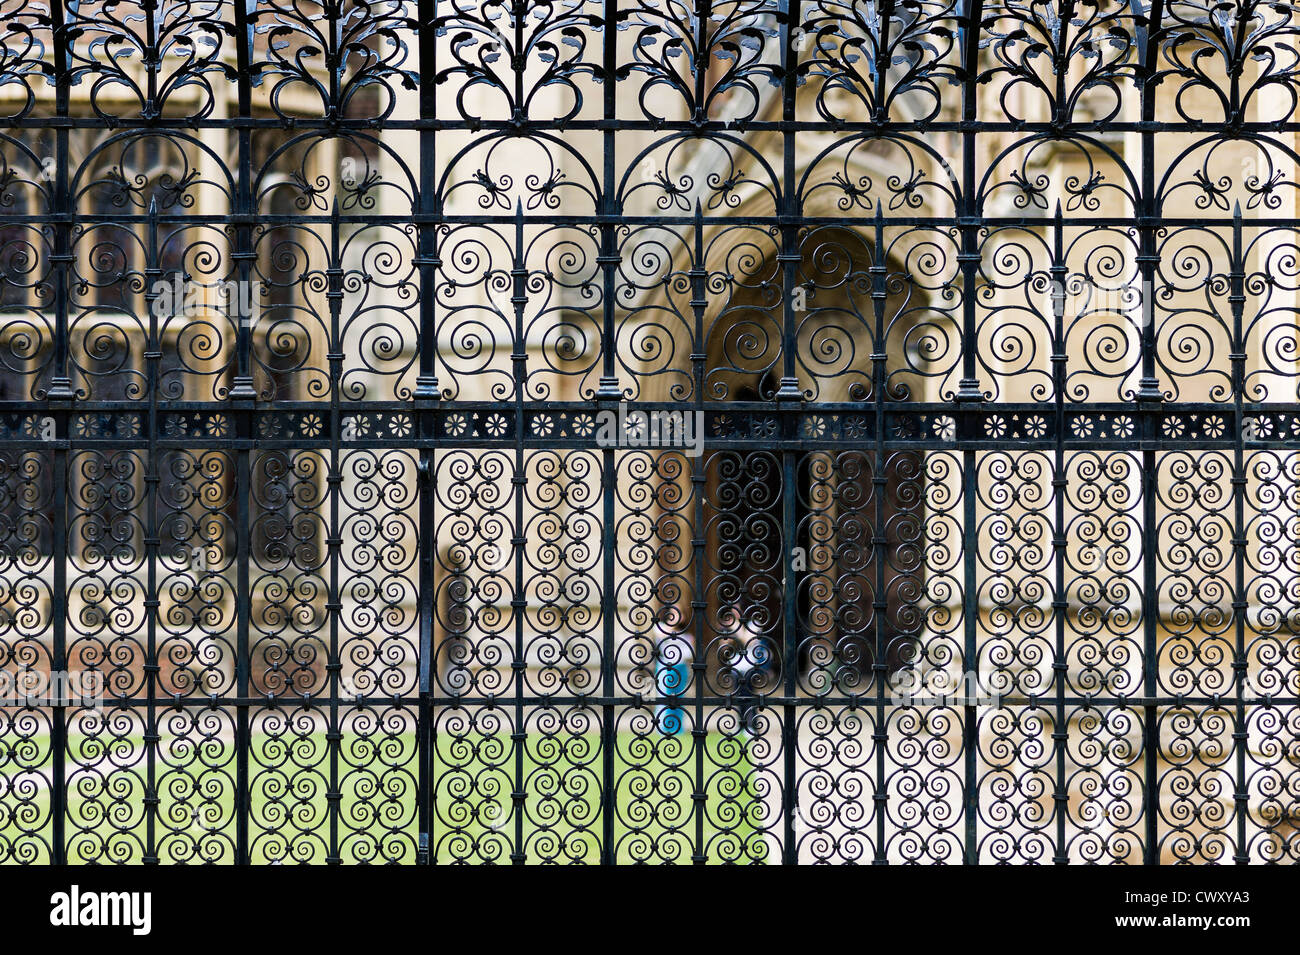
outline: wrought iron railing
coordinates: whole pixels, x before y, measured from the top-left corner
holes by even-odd
[[[1300,404],[1295,32],[1290,4],[791,1],[286,2],[12,3],[0,24],[0,521],[0,861],[67,862],[1261,862],[1296,861],[1300,812]]]

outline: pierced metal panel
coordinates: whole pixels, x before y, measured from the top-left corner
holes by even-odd
[[[1300,859],[1300,304],[1295,28],[1289,3],[667,0],[51,3],[5,0],[0,35],[0,834],[0,862],[1266,863]]]

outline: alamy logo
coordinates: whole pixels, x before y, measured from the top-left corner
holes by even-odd
[[[56,892],[51,895],[50,925],[57,927],[106,926],[128,926],[134,935],[141,936],[151,934],[151,893],[146,891],[120,892],[81,890],[74,883],[68,892]]]
[[[680,448],[687,457],[699,457],[703,448],[703,412],[699,410],[628,410],[626,402],[620,402],[617,411],[603,410],[596,416],[595,444],[603,448]]]
[[[170,280],[159,280],[152,288],[153,300],[150,307],[153,314],[160,320],[175,318],[199,319],[207,316],[210,309],[214,308],[250,327],[255,323],[257,302],[254,282],[230,280],[219,282],[212,286],[182,279],[178,273]]]
[[[103,674],[94,670],[54,671],[49,673],[33,670],[22,670],[15,672],[0,669],[0,708],[26,708],[45,705],[68,706],[82,706],[97,710],[102,709],[104,695]]]
[[[986,679],[976,671],[968,670],[956,675],[943,668],[930,666],[923,661],[918,665],[893,672],[888,679],[888,693],[891,698],[906,706],[931,706],[977,705],[1000,706],[1003,687],[998,679]]]

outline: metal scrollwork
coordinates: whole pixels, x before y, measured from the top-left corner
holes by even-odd
[[[0,863],[1294,863],[1300,860],[1300,48],[1291,0],[1151,4],[1096,0],[166,0],[148,3],[0,1]]]

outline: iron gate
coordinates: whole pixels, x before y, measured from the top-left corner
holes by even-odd
[[[146,0],[140,4],[11,0],[0,25],[0,651],[7,694],[0,721],[0,858],[9,862],[515,861],[1262,862],[1296,860],[1300,449],[1295,30],[1290,3],[1032,0],[481,0]]]

